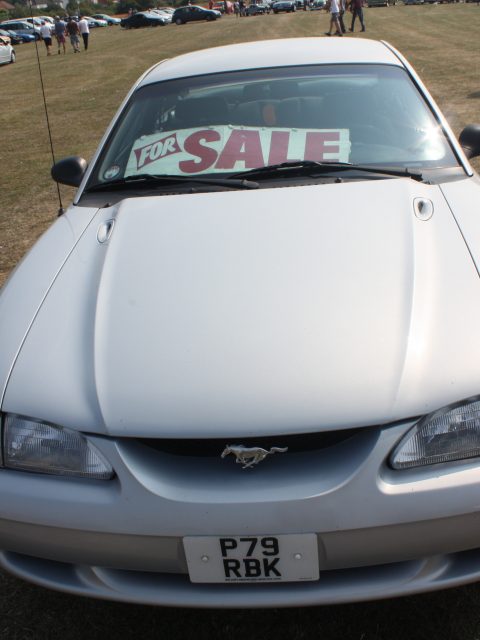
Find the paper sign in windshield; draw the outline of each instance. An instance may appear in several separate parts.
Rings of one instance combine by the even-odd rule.
[[[233,127],[228,125],[205,128],[186,129],[143,136],[134,143],[125,173],[128,176],[145,173],[156,174],[194,175],[204,173],[242,171],[285,162],[303,160],[348,162],[350,151],[349,129],[281,129],[246,127]]]

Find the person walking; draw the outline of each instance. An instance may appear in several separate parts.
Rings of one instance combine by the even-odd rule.
[[[47,56],[51,56],[52,40],[52,31],[51,26],[44,21],[42,21],[40,28],[40,35],[44,42],[46,47],[47,52]]]
[[[58,48],[58,53],[60,56],[61,50],[61,45],[63,48],[63,53],[66,54],[65,38],[66,30],[66,24],[59,16],[55,16],[54,31],[57,42]]]
[[[89,33],[89,29],[88,22],[84,16],[81,16],[81,18],[78,24],[79,30],[83,40],[84,46],[84,51],[88,50]]]
[[[344,34],[346,33],[346,29],[344,23],[343,17],[345,13],[346,7],[346,0],[339,0],[339,21],[340,25],[341,33]],[[338,32],[337,35],[339,35]]]
[[[351,26],[349,30],[350,32],[354,32],[354,26],[356,18],[358,17],[361,25],[361,31],[366,32],[363,12],[363,8],[364,0],[350,0],[350,8],[352,12],[352,19]]]
[[[66,26],[66,32],[68,33],[70,40],[74,53],[80,52],[79,43],[79,33],[80,33],[78,25],[72,17],[70,17],[68,22]]]
[[[340,9],[339,0],[329,0],[330,22],[329,32],[325,32],[325,35],[330,36],[332,35],[332,30],[335,25],[336,28],[336,34],[340,36],[344,36],[343,35],[339,18],[340,13]]]

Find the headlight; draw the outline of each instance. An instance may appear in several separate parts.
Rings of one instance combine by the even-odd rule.
[[[75,431],[58,426],[26,418],[12,414],[6,414],[4,420],[3,443],[3,458],[4,466],[8,468],[33,472],[66,476],[72,476],[96,479],[110,479],[113,475],[113,469],[98,450],[81,434]]]
[[[446,407],[420,420],[402,439],[393,452],[390,459],[391,466],[395,469],[402,469],[458,460],[480,456],[480,397],[476,396],[460,403]]]

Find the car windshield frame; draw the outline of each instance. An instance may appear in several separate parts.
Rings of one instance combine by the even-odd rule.
[[[371,165],[383,165],[401,169],[412,168],[416,170],[433,169],[440,171],[444,170],[461,169],[465,173],[465,168],[440,117],[424,92],[406,68],[402,66],[383,63],[346,63],[318,64],[271,67],[220,72],[176,78],[141,84],[132,94],[114,123],[104,143],[97,153],[93,166],[88,172],[84,190],[88,191],[89,187],[134,174],[126,173],[126,165],[108,173],[106,167],[118,167],[116,163],[106,162],[107,155],[127,118],[139,100],[147,101],[155,98],[160,100],[175,93],[179,97],[188,97],[209,87],[209,96],[222,95],[223,88],[251,84],[272,83],[284,81],[315,81],[320,75],[323,80],[350,77],[362,80],[368,77],[391,78],[396,74],[409,88],[411,94],[416,96],[417,103],[427,118],[433,123],[436,133],[443,144],[445,161],[421,162],[417,160],[398,162],[383,162],[377,159],[370,161]],[[216,177],[238,174],[242,167],[232,167],[232,170],[195,172],[193,176]],[[369,164],[368,161],[353,159],[354,164]],[[170,129],[160,128],[158,135],[165,133]],[[205,128],[212,127],[213,123],[201,125]],[[158,174],[166,171],[151,171]],[[132,154],[133,147],[127,151]]]

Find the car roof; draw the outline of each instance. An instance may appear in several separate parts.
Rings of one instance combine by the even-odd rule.
[[[222,46],[193,52],[160,62],[146,73],[139,84],[141,86],[169,79],[240,70],[316,64],[385,64],[403,66],[401,61],[389,47],[383,42],[365,39],[351,39],[337,40],[317,37],[303,38],[279,39]]]

